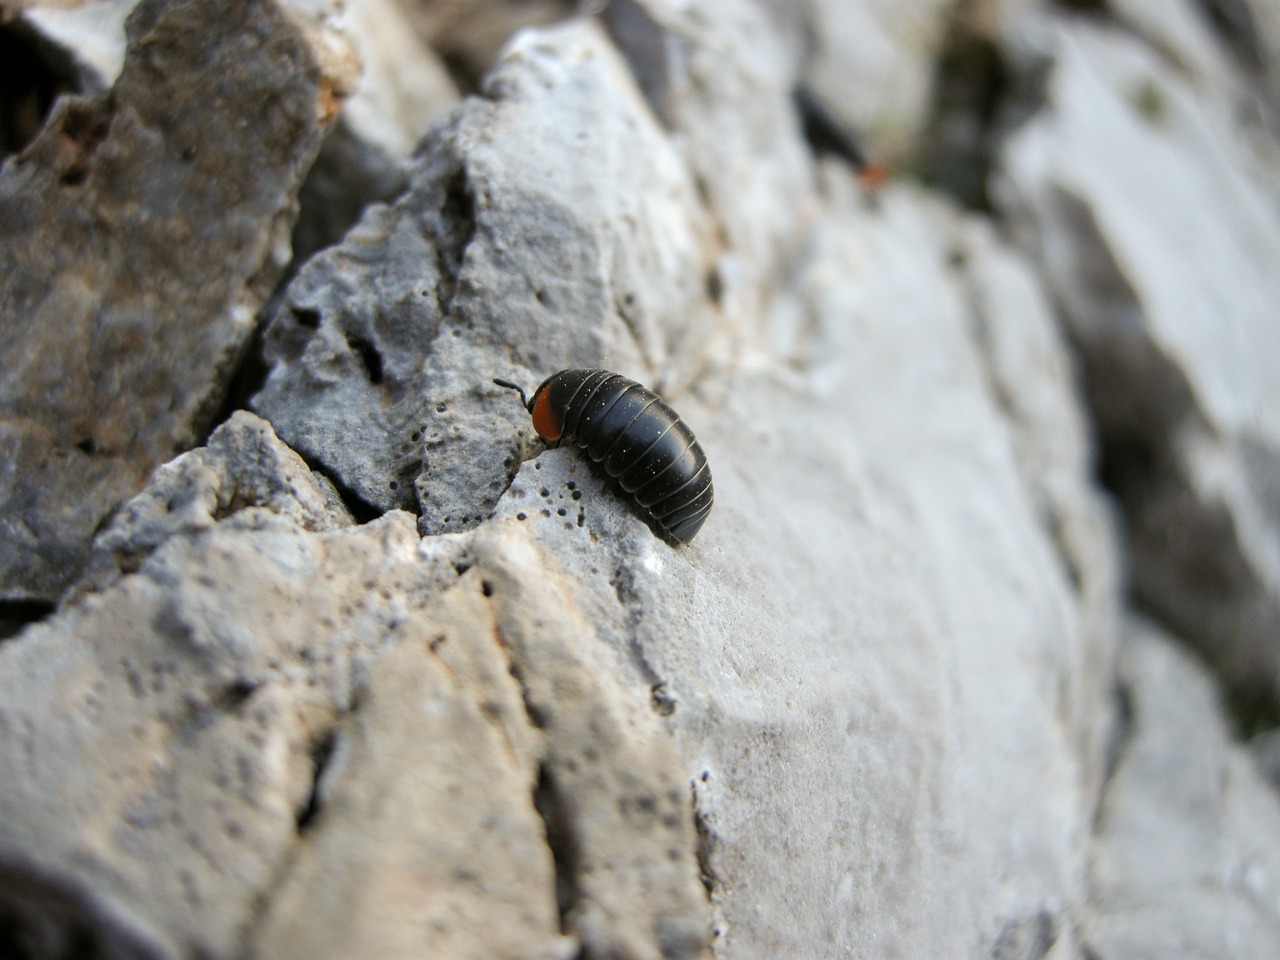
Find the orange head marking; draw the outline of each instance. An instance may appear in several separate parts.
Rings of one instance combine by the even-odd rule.
[[[549,384],[545,384],[534,397],[531,410],[533,425],[539,436],[548,442],[555,442],[561,438],[563,431],[563,420],[559,412],[552,407],[550,400],[551,389]]]

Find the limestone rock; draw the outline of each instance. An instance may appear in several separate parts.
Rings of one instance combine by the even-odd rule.
[[[292,236],[293,256],[300,262],[323,248],[339,241],[370,203],[389,201],[408,187],[403,167],[431,123],[455,103],[459,95],[439,56],[414,33],[404,11],[396,0],[355,0],[346,4],[343,25],[363,65],[359,81],[328,135],[299,195],[299,214]]]
[[[515,521],[471,539],[442,538],[419,545],[410,517],[396,511],[370,525],[311,533],[280,512],[245,509],[205,527],[175,528],[137,567],[0,648],[0,775],[9,786],[0,800],[0,908],[20,938],[64,942],[80,930],[108,956],[364,955],[525,956],[621,955],[655,959],[700,957],[710,929],[697,871],[691,800],[668,737],[642,697],[611,679],[608,654]]]
[[[352,63],[323,20],[307,21],[266,0],[234,5],[155,2],[139,4],[129,19],[130,44],[121,75],[109,96],[61,100],[39,138],[0,171],[0,331],[7,346],[0,369],[0,594],[7,599],[52,601],[80,573],[95,525],[121,500],[138,491],[153,468],[196,442],[214,414],[254,326],[254,316],[288,257],[287,238],[298,183],[352,81]]]
[[[1202,672],[1148,628],[1132,628],[1116,667],[1125,559],[1095,473],[1142,430],[1191,501],[1214,489],[1238,523],[1215,563],[1245,556],[1260,584],[1271,521],[1243,524],[1266,499],[1276,355],[1265,339],[1245,363],[1221,345],[1223,331],[1255,336],[1271,230],[1263,149],[1245,159],[1203,104],[1242,103],[1231,66],[1177,46],[1187,19],[1124,36],[1107,17],[1059,19],[1012,0],[960,5],[1001,58],[1016,14],[1054,110],[1023,119],[996,192],[1009,221],[964,212],[919,184],[891,183],[868,197],[841,163],[809,155],[788,98],[800,56],[760,3],[615,0],[597,16],[517,35],[479,90],[434,125],[405,173],[409,188],[303,267],[273,307],[256,415],[238,412],[200,448],[172,459],[99,529],[87,574],[48,618],[0,645],[0,953],[167,957],[619,957],[654,960],[964,957],[1040,960],[1241,953],[1276,940],[1277,802],[1255,767],[1275,738],[1234,745]],[[561,366],[610,365],[659,388],[699,436],[715,476],[717,505],[695,542],[676,549],[655,538],[631,502],[571,448],[545,449],[499,375],[531,385]],[[906,6],[890,51],[917,96],[946,41],[939,5]],[[888,6],[812,3],[792,7],[809,24],[888,16]],[[897,103],[896,132],[920,129],[920,99],[849,88],[850,105]],[[1198,261],[1178,243],[1187,209],[1204,220]],[[1239,450],[1254,452],[1252,501],[1241,494]],[[1204,273],[1233,269],[1241,280],[1209,292]],[[1158,206],[1143,179],[1183,191]],[[439,17],[499,2],[430,5]],[[1231,214],[1216,226],[1200,188]],[[819,34],[833,54],[856,38]],[[1113,165],[1086,173],[1091,149]]]
[[[1082,23],[1053,23],[1043,35],[1053,58],[1047,109],[1019,131],[1006,147],[1001,190],[1003,207],[1041,258],[1047,280],[1082,354],[1090,400],[1102,437],[1105,470],[1120,495],[1130,526],[1133,583],[1137,598],[1201,648],[1225,677],[1244,712],[1273,714],[1280,702],[1280,514],[1276,513],[1275,477],[1280,458],[1280,381],[1274,374],[1280,339],[1272,305],[1280,300],[1280,225],[1273,213],[1274,195],[1250,172],[1254,164],[1245,139],[1215,96],[1203,95],[1139,43]]]
[[[421,40],[440,53],[464,86],[478,86],[512,36],[524,28],[547,27],[588,7],[571,0],[453,0],[447,3],[424,3],[419,0],[393,0]]]
[[[829,104],[839,117],[866,138],[879,156],[898,160],[909,154],[914,139],[924,127],[930,108],[932,75],[929,67],[943,47],[954,5],[936,0],[914,0],[910,4],[883,0],[852,4],[767,0],[788,39],[797,79],[802,79]]]
[[[1002,943],[1071,949],[1073,918],[1083,900],[1088,810],[1100,781],[1117,575],[1108,529],[1080,471],[1085,458],[1082,425],[1043,300],[1026,269],[945,207],[911,190],[887,190],[877,212],[867,213],[847,178],[835,177],[803,257],[807,267],[773,315],[776,364],[745,375],[715,408],[682,396],[676,406],[698,434],[715,472],[718,505],[688,549],[666,548],[572,450],[551,451],[524,465],[499,506],[499,516],[524,522],[585,588],[585,609],[611,643],[632,687],[650,690],[655,712],[667,717],[697,799],[703,870],[716,913],[720,956],[988,956]],[[1001,332],[999,349],[1007,365],[1003,408],[973,326],[971,287],[1004,283],[1023,288],[1021,306],[1039,306],[1031,333]],[[970,247],[972,281],[954,276],[952,248]],[[1024,320],[1010,306],[982,313],[992,325]],[[1085,587],[1071,578],[1073,565],[1099,558],[1099,566],[1084,569]]]
[[[481,574],[475,569],[435,601],[417,636],[388,650],[371,665],[354,693],[358,707],[333,731],[323,774],[285,878],[272,896],[249,953],[264,957],[420,956],[566,959],[574,954],[572,941],[560,938],[553,859],[533,800],[542,742],[529,720],[489,602],[482,593]]]
[[[208,531],[173,537],[148,557],[137,571],[0,646],[0,768],[6,787],[0,800],[0,846],[4,851],[4,915],[12,917],[20,939],[45,923],[42,898],[55,891],[66,939],[80,930],[107,955],[132,955],[129,943],[145,944],[144,956],[236,956],[261,898],[271,890],[297,838],[298,820],[308,808],[319,751],[340,715],[352,710],[354,675],[389,638],[422,628],[398,598],[385,599],[364,585],[392,560],[412,558],[417,547],[410,520],[398,514],[376,527],[319,541],[284,518],[246,520],[239,513]]]
[[[423,143],[410,191],[390,207],[373,207],[342,244],[314,257],[291,285],[266,334],[270,377],[252,402],[283,439],[375,510],[416,508],[424,534],[468,529],[491,514],[531,434],[527,414],[511,394],[490,384],[496,374],[535,383],[566,366],[610,366],[652,383],[645,372],[674,350],[697,351],[713,335],[702,282],[710,254],[710,227],[686,170],[647,110],[624,63],[594,24],[580,23],[518,38],[486,82],[486,100],[470,99]]]
[[[1117,766],[1108,783],[1092,848],[1090,909],[1083,936],[1091,955],[1103,960],[1162,958],[1172,960],[1268,956],[1280,940],[1280,798],[1257,771],[1251,757],[1230,738],[1215,687],[1206,670],[1176,645],[1175,639],[1147,622],[1130,623],[1120,652],[1118,674],[1129,719],[1118,749]]]
[[[263,511],[290,519],[305,529],[319,531],[349,525],[352,520],[331,484],[310,472],[305,463],[276,437],[269,424],[247,412],[237,412],[211,435],[208,445],[181,455],[158,469],[145,489],[117,511],[94,541],[86,576],[76,584],[76,591],[97,590],[121,574],[133,572],[150,553],[174,535],[209,530],[219,520],[242,511]]]
[[[125,20],[138,0],[97,0],[97,2],[66,5],[32,3],[21,11],[21,21],[31,26],[42,39],[63,51],[77,65],[81,92],[106,90],[111,86],[119,75],[125,56]]]

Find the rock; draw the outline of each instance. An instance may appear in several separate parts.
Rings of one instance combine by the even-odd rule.
[[[485,100],[469,100],[421,147],[411,190],[390,207],[373,207],[342,244],[314,257],[291,285],[266,334],[269,378],[252,403],[286,441],[376,511],[397,507],[417,509],[424,534],[470,529],[491,514],[531,433],[527,414],[510,393],[490,384],[492,376],[512,376],[531,385],[567,366],[610,366],[652,383],[651,363],[679,348],[693,362],[713,331],[702,282],[710,256],[710,227],[686,170],[647,110],[624,64],[595,25],[581,22],[541,34],[521,34],[487,81]],[[562,162],[567,150],[579,159],[574,165]]]
[[[1209,299],[1203,273],[1240,259],[1241,281],[1214,293],[1248,333],[1272,221],[1256,213],[1257,251],[1239,242],[1245,196],[1268,210],[1230,135],[1216,168],[1204,130],[1243,94],[1177,46],[1179,23],[1124,36],[1107,17],[1060,19],[1011,0],[955,8],[995,61],[1041,64],[1052,115],[1023,117],[995,191],[1010,221],[964,212],[920,183],[892,182],[868,195],[840,161],[807,152],[789,95],[798,70],[794,37],[771,27],[762,4],[616,0],[597,16],[517,35],[479,90],[436,123],[406,170],[407,189],[302,268],[273,306],[256,414],[236,413],[199,448],[173,458],[99,527],[86,572],[47,617],[0,644],[0,953],[165,957],[386,956],[702,959],[977,956],[1005,960],[1257,954],[1276,938],[1277,801],[1260,773],[1274,736],[1234,745],[1203,672],[1149,627],[1131,625],[1117,669],[1126,558],[1095,472],[1124,477],[1123,431],[1154,427],[1159,470],[1196,496],[1216,488],[1244,531],[1237,441],[1246,422],[1265,466],[1276,350],[1259,349],[1246,365],[1192,323]],[[499,375],[530,386],[559,367],[607,364],[658,388],[698,435],[715,475],[717,505],[696,540],[677,549],[653,536],[636,507],[572,448],[547,449]],[[1209,168],[1231,217],[1204,230],[1202,263],[1148,224],[1190,208]],[[939,9],[920,7],[921,65],[956,54]],[[1135,350],[1109,355],[1091,335],[1116,319]],[[879,15],[809,4],[793,8],[801,20]],[[1129,405],[1086,415],[1101,382]],[[1168,100],[1147,86],[1184,56]],[[1143,178],[1184,192],[1157,206]],[[1159,59],[1142,54],[1143,35],[1171,43]],[[1266,521],[1248,527],[1251,544],[1274,544]],[[1114,165],[1084,174],[1090,148]],[[926,122],[912,106],[897,132]],[[1209,437],[1223,456],[1196,460]]]
[[[508,41],[520,30],[531,27],[547,27],[584,9],[570,0],[456,0],[447,4],[422,3],[417,0],[394,0],[422,40],[441,54],[461,83],[468,88],[478,87]]]
[[[242,509],[210,525],[176,527],[136,567],[0,648],[0,775],[9,786],[0,800],[0,907],[20,941],[43,929],[48,943],[64,942],[79,930],[107,956],[136,952],[147,956],[420,955],[425,934],[440,956],[618,956],[682,958],[701,956],[708,929],[688,792],[672,744],[646,700],[610,677],[608,653],[515,520],[472,539],[441,538],[419,545],[410,517],[396,511],[367,526],[309,532],[290,519],[295,510]],[[56,895],[59,913],[51,919],[41,904]],[[193,453],[171,472],[193,473]]]
[[[878,212],[867,213],[847,178],[833,176],[803,257],[806,266],[773,314],[775,362],[741,377],[715,408],[682,396],[676,406],[706,448],[716,479],[717,506],[690,547],[671,551],[569,450],[551,451],[524,465],[499,505],[498,517],[522,521],[583,587],[579,602],[608,639],[630,687],[650,690],[655,712],[667,717],[696,797],[704,881],[712,893],[720,956],[981,956],[1027,944],[1070,950],[1074,918],[1085,897],[1083,844],[1102,765],[1117,571],[1108,530],[1082,470],[1086,457],[1080,414],[1042,295],[1024,264],[944,206],[910,189],[887,189]],[[986,323],[1027,325],[977,340],[973,290],[1002,291],[1001,309],[982,311]],[[956,275],[951,250],[967,247],[969,263]],[[991,378],[1002,363],[1002,391]]]
[[[110,96],[60,100],[40,137],[0,171],[0,332],[8,346],[0,373],[0,595],[7,599],[53,601],[81,573],[91,532],[115,504],[139,490],[154,467],[196,443],[214,415],[254,327],[254,315],[288,258],[286,240],[299,181],[352,81],[353,65],[324,21],[307,22],[272,2],[252,2],[238,7],[155,2],[137,6],[129,21],[130,49]],[[261,124],[245,125],[245,115],[262,116]]]
[[[1147,622],[1134,622],[1127,627],[1117,669],[1129,720],[1117,748],[1117,764],[1106,788],[1093,843],[1089,916],[1082,929],[1089,954],[1103,960],[1127,960],[1265,956],[1273,952],[1280,930],[1280,799],[1255,768],[1251,758],[1229,735],[1214,684],[1204,667],[1177,646],[1176,639]]]
[[[81,93],[105,91],[114,83],[124,63],[126,42],[125,20],[139,0],[96,0],[96,2],[69,5],[31,4],[22,10],[20,22],[31,26],[43,41],[56,47],[75,64],[79,82],[76,88]]]
[[[338,242],[370,203],[389,201],[408,187],[403,167],[430,124],[457,101],[458,93],[438,55],[416,36],[402,7],[394,0],[358,0],[347,5],[343,25],[363,65],[360,80],[329,133],[299,195],[299,214],[292,236],[293,255],[299,264],[320,249]]]
[[[155,549],[175,535],[209,530],[221,519],[243,511],[261,511],[290,519],[305,530],[322,531],[350,525],[352,519],[330,483],[310,471],[300,457],[278,440],[268,424],[246,411],[237,412],[212,434],[207,446],[183,454],[158,469],[145,489],[116,512],[94,541],[86,576],[76,584],[75,591],[98,590],[124,573],[134,572]]]
[[[910,4],[877,1],[853,4],[769,0],[768,5],[784,31],[797,79],[802,79],[854,130],[865,136],[874,155],[896,161],[907,157],[928,118],[932,93],[932,65],[943,46],[954,5],[936,0],[916,0]]]
[[[1054,59],[1046,93],[1052,109],[1039,114],[1011,139],[1004,153],[1000,201],[1028,244],[1038,250],[1048,282],[1081,353],[1090,399],[1104,446],[1103,469],[1118,493],[1128,520],[1136,599],[1198,645],[1222,674],[1244,714],[1271,715],[1280,707],[1280,527],[1274,478],[1280,459],[1280,380],[1274,375],[1280,340],[1271,305],[1280,300],[1280,225],[1269,212],[1275,199],[1250,173],[1252,159],[1230,117],[1137,42],[1083,23],[1054,22],[1045,34]]]
[[[65,939],[79,931],[106,956],[237,956],[260,901],[274,886],[297,839],[299,818],[308,810],[318,758],[339,716],[352,710],[354,676],[400,629],[411,632],[420,626],[397,596],[386,599],[366,586],[389,563],[410,561],[417,550],[411,520],[397,513],[379,525],[318,539],[284,518],[239,513],[209,530],[174,536],[142,562],[140,569],[0,646],[0,774],[7,786],[0,801],[0,838],[6,882],[0,896],[19,942],[44,922],[40,888],[57,890]]]
[[[712,217],[716,232],[702,287],[718,313],[711,317],[740,338],[761,336],[760,318],[767,313],[771,292],[788,281],[801,225],[813,202],[812,182],[789,95],[792,79],[788,63],[771,23],[753,4],[736,1],[718,4],[714,12],[665,0],[615,0],[600,15],[654,112],[693,178],[698,198]],[[713,341],[710,348],[693,332],[669,344],[666,384],[675,389],[716,372],[705,368],[705,354],[717,365],[733,365],[735,358]],[[685,320],[688,328],[707,321],[704,314],[694,313]]]
[[[335,730],[298,848],[253,940],[251,954],[264,957],[436,956],[569,958],[575,954],[573,941],[560,937],[555,894],[555,866],[533,798],[542,746],[540,734],[529,722],[507,650],[501,644],[492,606],[482,593],[481,573],[474,569],[432,604],[433,614],[371,665],[354,694],[358,705]]]

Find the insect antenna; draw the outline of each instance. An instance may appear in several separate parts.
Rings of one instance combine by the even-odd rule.
[[[520,396],[522,403],[526,409],[532,412],[532,404],[528,399],[525,392],[522,387],[508,380],[500,378],[493,378],[492,382],[499,386],[510,389],[515,390]]]

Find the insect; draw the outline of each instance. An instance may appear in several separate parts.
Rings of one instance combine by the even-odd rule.
[[[550,376],[528,397],[520,386],[496,377],[493,383],[518,392],[539,436],[550,444],[568,440],[582,449],[644,509],[656,533],[674,543],[687,543],[698,533],[710,512],[714,497],[711,473],[705,455],[692,432],[675,411],[647,387],[614,372],[595,369],[569,369]]]

